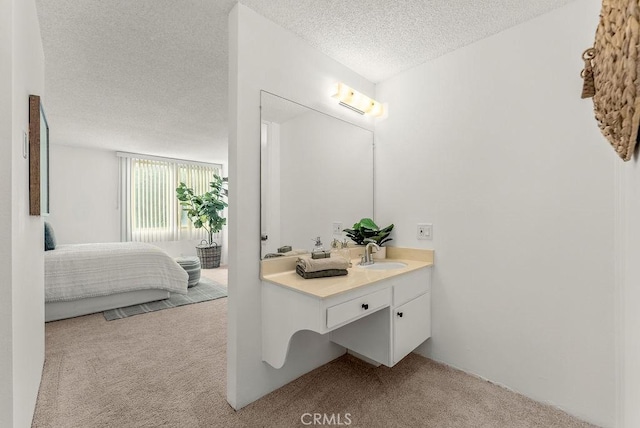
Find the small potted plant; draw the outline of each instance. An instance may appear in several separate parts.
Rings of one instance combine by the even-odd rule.
[[[343,230],[350,239],[358,245],[365,245],[369,242],[374,242],[382,248],[378,252],[374,254],[374,258],[381,259],[386,258],[386,248],[384,244],[393,239],[388,237],[395,226],[392,224],[382,229],[381,230],[371,218],[362,218],[359,222],[355,223],[351,229],[345,229]]]
[[[213,241],[213,235],[219,232],[226,223],[226,218],[222,217],[222,210],[229,205],[222,199],[228,196],[228,190],[224,187],[228,179],[214,173],[213,180],[210,184],[211,190],[201,195],[195,195],[192,188],[187,187],[182,181],[176,189],[177,199],[196,229],[203,228],[208,232],[208,240],[203,240],[202,244],[196,247],[201,263],[201,267],[205,269],[216,268],[220,266],[221,250],[222,247]]]

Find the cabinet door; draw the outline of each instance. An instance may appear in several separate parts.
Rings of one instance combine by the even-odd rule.
[[[423,342],[431,336],[430,295],[430,293],[426,293],[412,300],[401,306],[394,309],[393,316],[393,326],[394,338],[393,359],[394,365],[411,352]]]

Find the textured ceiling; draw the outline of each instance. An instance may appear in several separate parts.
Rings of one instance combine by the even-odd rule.
[[[225,160],[227,156],[227,15],[237,0],[37,0],[45,55],[46,94],[44,99],[54,143],[128,151],[209,161]],[[304,39],[310,44],[374,82],[378,82],[414,66],[544,13],[572,0],[348,0],[241,0],[246,5]]]
[[[347,66],[374,83],[380,82],[405,70],[535,17],[572,1],[568,0],[324,0],[241,0],[240,2],[304,39],[313,46]]]
[[[50,124],[52,143],[94,147],[210,161],[227,160],[227,88],[228,14],[235,0],[107,0],[37,0],[45,57],[45,92],[44,103]]]

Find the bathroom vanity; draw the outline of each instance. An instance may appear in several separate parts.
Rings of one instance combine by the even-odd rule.
[[[342,228],[363,217],[374,217],[374,137],[372,131],[266,91],[261,91],[261,259],[262,299],[262,359],[276,369],[284,366],[292,337],[299,331],[308,330],[329,336],[330,340],[365,358],[391,367],[430,337],[430,289],[433,251],[387,247],[387,259],[366,267],[357,266],[364,248],[352,248],[352,267],[346,276],[312,279],[304,279],[295,273],[296,257],[283,257],[276,251],[285,246],[297,250],[308,250],[314,237],[321,236],[327,243],[331,238],[344,239]],[[359,171],[345,180],[344,172],[352,169],[356,159]]]
[[[358,266],[355,258],[347,276],[304,280],[295,273],[296,258],[292,257],[262,261],[261,271],[262,283],[262,359],[275,368],[280,368],[284,365],[292,336],[298,331],[309,330],[322,334],[329,334],[332,341],[364,357],[390,367],[394,365],[431,336],[431,272],[433,264],[433,251],[388,247],[387,260],[376,261],[376,268]]]

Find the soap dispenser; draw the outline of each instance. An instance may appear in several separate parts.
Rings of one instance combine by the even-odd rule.
[[[316,238],[311,240],[315,241],[315,244],[311,254],[312,259],[327,258],[329,258],[331,254],[330,252],[326,252],[324,249],[320,236]]]
[[[324,252],[324,248],[322,243],[321,241],[321,237],[319,236],[314,239],[311,240],[316,242],[312,251],[312,254],[318,252]]]

